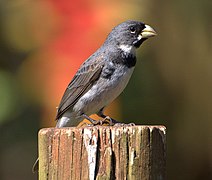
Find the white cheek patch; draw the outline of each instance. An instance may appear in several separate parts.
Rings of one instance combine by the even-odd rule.
[[[137,39],[140,40],[142,39],[142,35],[140,33]]]
[[[123,44],[118,47],[126,54],[135,54],[135,47],[130,45],[125,45]]]
[[[120,45],[119,47],[123,52],[127,53],[131,53],[133,49],[133,47],[129,45]]]
[[[127,45],[123,44],[119,46],[120,49],[126,53],[130,53],[134,52],[134,49],[136,49],[132,46]]]

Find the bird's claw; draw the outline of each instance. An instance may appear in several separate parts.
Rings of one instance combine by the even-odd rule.
[[[125,125],[131,126],[135,126],[137,124],[133,123],[129,123]]]
[[[107,116],[103,119],[99,120],[92,120],[92,124],[87,124],[87,126],[98,126],[96,125],[105,126],[135,126],[135,124],[133,123],[125,124],[127,123],[122,123],[114,119],[109,116]]]
[[[90,123],[90,126],[94,126],[98,125],[103,126],[101,125],[112,126],[116,124],[119,124],[119,122],[113,119],[108,116],[107,115],[104,119],[93,121],[91,125]]]
[[[114,125],[114,126],[118,127],[119,126],[135,126],[135,124],[133,123],[125,124],[127,123],[121,123],[119,122]]]
[[[111,126],[113,126],[117,124],[123,124],[119,122],[118,121],[108,116],[107,116],[102,120],[107,123]]]
[[[131,123],[127,124],[126,123],[122,123],[108,116],[106,116],[103,120],[99,120],[99,124],[100,123],[99,125],[105,125],[105,124],[111,126],[135,126],[135,123]]]

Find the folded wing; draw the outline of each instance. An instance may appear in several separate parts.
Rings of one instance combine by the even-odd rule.
[[[63,96],[57,111],[56,119],[59,119],[65,111],[66,112],[69,108],[73,107],[80,97],[82,97],[91,87],[99,78],[103,67],[101,59],[100,58],[94,63],[89,63],[82,65],[68,86]]]

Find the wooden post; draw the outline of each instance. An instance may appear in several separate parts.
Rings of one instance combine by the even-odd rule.
[[[81,128],[72,127],[70,128],[53,128],[41,129],[39,133],[39,180],[92,180],[96,179],[101,180],[113,179],[122,180],[126,179],[133,180],[161,180],[165,179],[166,151],[166,128],[163,126],[115,126],[111,127],[105,126],[100,126]]]

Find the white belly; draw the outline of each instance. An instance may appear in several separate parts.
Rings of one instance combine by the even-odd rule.
[[[110,79],[100,78],[97,82],[88,92],[84,94],[74,106],[73,111],[80,115],[80,113],[84,113],[88,115],[90,115],[96,113],[102,108],[106,106],[110,103],[116,98],[117,98],[127,85],[132,74],[134,69],[134,67],[130,68],[130,69],[126,67],[124,69],[122,65],[122,67],[117,67],[114,73],[111,77]]]

